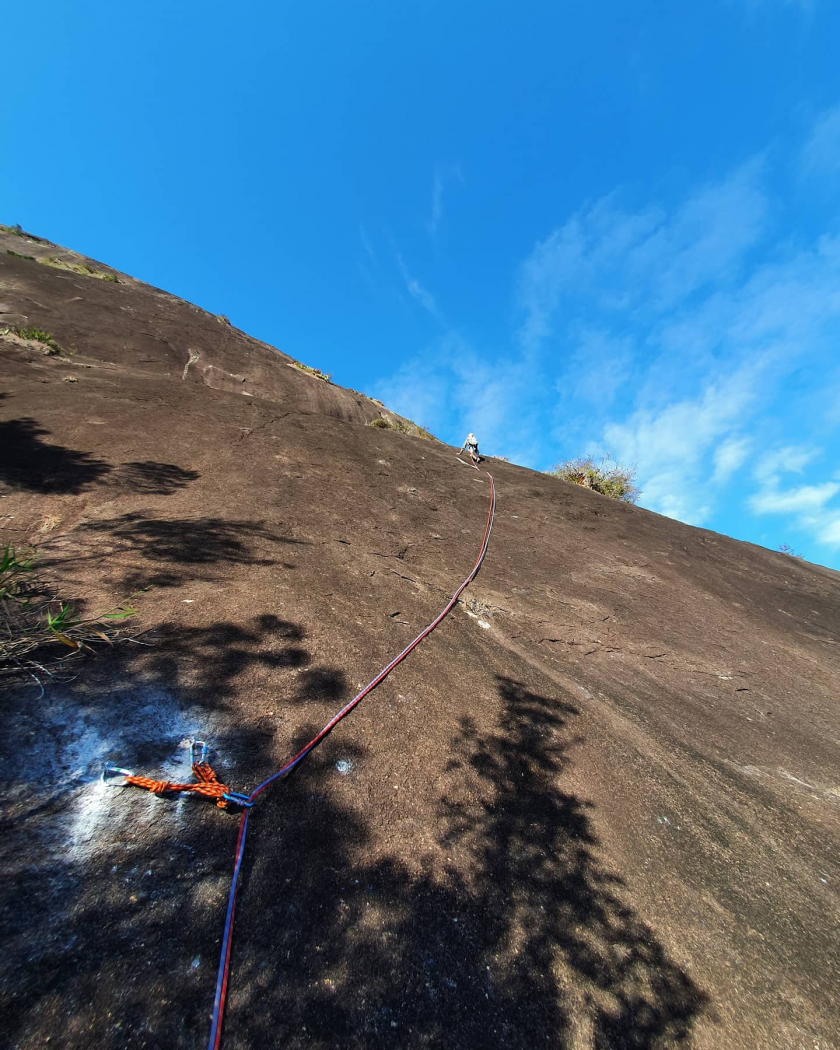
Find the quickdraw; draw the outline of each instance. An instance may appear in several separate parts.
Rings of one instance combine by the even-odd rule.
[[[227,809],[230,802],[250,809],[253,804],[246,795],[232,791],[224,784],[219,781],[216,773],[206,761],[208,749],[206,742],[194,739],[190,744],[191,769],[198,783],[182,784],[139,775],[107,762],[103,768],[102,781],[112,787],[138,786],[158,795],[173,793],[192,792],[216,799],[217,808]],[[118,784],[114,779],[117,775],[123,778]]]

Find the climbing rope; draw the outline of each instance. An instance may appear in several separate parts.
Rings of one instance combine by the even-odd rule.
[[[231,791],[218,781],[214,772],[205,761],[206,744],[195,740],[191,746],[192,770],[199,783],[184,785],[139,776],[114,766],[107,766],[103,776],[116,773],[124,776],[124,786],[135,785],[158,793],[190,791],[217,798],[217,806],[225,808],[230,801],[243,807],[235,853],[235,859],[226,912],[220,959],[213,1005],[208,1050],[218,1050],[229,976],[233,926],[238,884],[244,852],[249,815],[256,799],[271,783],[288,775],[346,715],[383,681],[443,620],[478,573],[487,551],[495,517],[496,499],[494,478],[486,471],[490,486],[489,504],[482,543],[473,568],[435,619],[326,724],[316,736],[279,770],[264,780],[248,796]],[[197,762],[195,750],[199,746],[202,750]]]
[[[438,626],[455,605],[459,597],[476,576],[485,557],[495,516],[496,497],[493,477],[486,471],[490,486],[489,507],[481,546],[473,568],[439,615],[389,664],[324,726],[316,736],[282,768],[262,782],[247,798],[251,803],[273,782],[289,774],[318,743],[413,650],[424,639]],[[244,851],[250,807],[243,810],[235,854],[235,861],[227,908],[212,1016],[208,1050],[218,1050],[221,1038],[221,1029],[228,982],[237,887]]]

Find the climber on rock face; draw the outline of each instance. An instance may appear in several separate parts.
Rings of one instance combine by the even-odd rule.
[[[478,443],[474,434],[470,432],[458,453],[459,457],[465,449],[469,454],[472,461],[476,463],[480,462],[481,458],[479,454]]]

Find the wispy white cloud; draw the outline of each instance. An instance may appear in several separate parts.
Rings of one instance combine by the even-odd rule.
[[[623,313],[645,304],[645,310],[667,311],[710,283],[720,287],[736,276],[747,252],[756,244],[766,229],[769,204],[761,179],[763,160],[755,157],[719,183],[702,187],[671,211],[652,206],[635,213],[623,212],[610,196],[580,211],[536,246],[521,268],[518,285],[518,303],[525,316],[518,337],[525,348],[536,348],[552,334],[555,316],[564,305],[566,317],[575,310],[568,300],[583,293],[593,297],[603,311]]]
[[[397,370],[374,385],[374,393],[391,409],[439,435],[451,425],[452,401],[452,375],[445,366],[446,352],[457,354],[457,350],[446,337],[423,354],[403,362]]]
[[[758,158],[740,167],[721,183],[705,187],[694,194],[642,244],[636,247],[630,269],[645,283],[651,286],[659,309],[670,308],[711,283],[718,287],[737,273],[747,251],[755,245],[765,231],[768,212],[768,199],[761,181],[763,161]]]
[[[840,240],[826,235],[806,249],[771,240],[771,201],[763,180],[764,160],[755,159],[715,185],[698,190],[669,210],[650,205],[635,213],[621,212],[611,198],[580,211],[536,247],[519,274],[518,301],[526,316],[518,334],[521,345],[555,357],[558,372],[554,435],[568,453],[608,450],[638,467],[643,505],[696,524],[712,519],[720,492],[779,426],[778,415],[792,411],[785,379],[806,363],[815,376],[832,361],[840,327]],[[780,469],[794,469],[803,453],[798,449],[776,450],[776,465],[765,456],[755,468],[762,484]],[[770,251],[757,263],[751,253],[766,238]],[[602,347],[622,347],[613,360]],[[598,333],[581,341],[580,331]],[[821,411],[828,426],[831,412]]]
[[[756,465],[753,476],[758,480],[767,484],[774,484],[778,482],[778,475],[785,473],[794,473],[801,474],[807,464],[815,459],[820,454],[821,449],[811,446],[787,446],[769,451],[761,456]]]
[[[753,442],[750,438],[740,437],[730,437],[720,443],[715,450],[713,456],[714,471],[712,477],[712,482],[719,485],[727,482],[738,469],[746,462],[752,447]]]
[[[398,267],[407,291],[417,303],[441,324],[445,324],[444,318],[439,310],[433,295],[425,288],[409,272],[401,253],[397,250],[396,257]]]
[[[427,226],[430,235],[434,236],[437,232],[443,213],[443,197],[444,183],[440,174],[436,171],[434,176],[433,185],[431,216]]]
[[[811,466],[811,474],[816,478],[824,478],[827,471],[818,467],[822,449],[811,446],[786,446],[769,451],[756,464],[754,476],[761,487],[747,499],[747,507],[756,515],[787,515],[791,527],[810,535],[818,542],[831,546],[840,546],[840,508],[828,506],[840,492],[840,472],[835,473],[833,480],[821,480],[786,488],[781,485],[785,474],[804,474],[806,467]]]
[[[807,140],[801,151],[800,160],[803,171],[833,177],[840,175],[840,103],[822,113],[815,123]]]
[[[778,401],[777,412],[786,410],[785,379],[806,360],[816,377],[821,362],[830,360],[840,318],[840,303],[836,291],[840,277],[838,261],[824,243],[811,253],[801,253],[769,267],[758,268],[746,283],[711,295],[691,309],[684,304],[676,321],[668,317],[648,329],[648,348],[658,346],[660,352],[649,358],[647,377],[637,384],[637,408],[624,424],[605,426],[604,442],[611,446],[623,435],[622,448],[638,455],[643,504],[697,524],[714,509],[714,500],[707,498],[708,484],[725,484],[747,459],[750,437],[755,448],[761,448],[764,428],[775,428],[773,417],[765,415]],[[788,445],[765,454],[755,463],[754,476],[765,489],[783,472],[801,471],[820,451],[814,448]],[[686,383],[701,384],[702,398],[679,398],[678,391]],[[675,459],[681,465],[675,470],[657,470],[657,462]]]
[[[556,382],[556,387],[561,394],[572,393],[576,401],[600,406],[611,405],[633,373],[635,345],[632,338],[617,336],[607,329],[593,326],[583,326],[574,336],[574,348],[570,353],[568,367]]]
[[[455,181],[463,185],[464,181],[460,163],[453,164],[440,164],[436,165],[433,178],[431,210],[430,217],[426,224],[429,235],[434,238],[437,234],[443,218],[443,200],[446,187],[450,182]]]
[[[757,514],[778,513],[804,514],[821,510],[840,490],[840,483],[831,481],[815,485],[807,485],[783,491],[769,489],[751,496],[748,501],[750,508]]]
[[[823,517],[817,521],[811,522],[814,527],[815,534],[819,542],[831,547],[840,547],[840,512],[836,512],[828,517]]]
[[[748,411],[756,395],[756,384],[764,363],[757,361],[723,380],[710,381],[698,396],[670,403],[658,409],[646,407],[638,409],[623,423],[609,423],[604,427],[601,444],[623,462],[636,465],[644,495],[644,505],[671,517],[697,524],[704,522],[711,512],[712,502],[708,488],[710,462],[714,462],[714,471],[720,470],[721,456],[710,453],[712,446],[730,433]],[[729,438],[723,458],[727,467],[747,452],[744,445]]]
[[[396,411],[430,428],[443,439],[459,444],[468,431],[474,431],[485,454],[505,455],[520,464],[531,465],[538,459],[543,443],[539,406],[533,401],[534,379],[525,361],[488,362],[459,333],[448,331],[420,354],[403,363],[395,374],[382,379],[375,387],[376,396]]]
[[[377,256],[370,239],[364,226],[360,223],[359,228],[359,232],[360,238],[363,248],[371,263],[375,266],[378,265]]]

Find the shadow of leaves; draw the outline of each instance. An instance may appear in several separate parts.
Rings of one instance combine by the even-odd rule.
[[[256,828],[241,899],[227,1045],[340,1046],[350,1048],[456,1047],[477,1050],[493,1045],[515,1048],[591,1046],[599,1050],[662,1050],[684,1042],[707,999],[628,902],[630,887],[601,860],[590,804],[557,786],[573,743],[568,723],[579,714],[574,704],[539,694],[514,681],[498,679],[504,711],[498,728],[487,730],[465,719],[453,741],[449,791],[439,804],[439,843],[446,860],[420,876],[402,858],[370,856],[368,823],[358,813],[311,792],[313,765],[285,783],[282,810],[272,804],[269,829]],[[269,839],[293,843],[278,867]]]
[[[45,494],[77,494],[110,472],[111,466],[89,453],[42,441],[50,432],[31,418],[22,418],[0,422],[0,481],[15,489]]]
[[[124,463],[116,469],[112,479],[118,486],[139,494],[152,495],[170,495],[201,477],[200,472],[182,468],[172,464],[150,461]]]
[[[274,545],[290,546],[303,545],[307,542],[291,538],[260,522],[207,517],[193,518],[161,518],[138,512],[130,512],[113,518],[85,522],[69,533],[43,544],[41,548],[41,565],[51,568],[62,566],[73,568],[92,561],[101,563],[107,558],[108,574],[103,576],[104,582],[117,583],[127,593],[145,586],[174,587],[197,579],[217,579],[212,570],[214,566],[231,565],[279,566],[286,569],[295,568],[293,563],[278,560],[271,556]]]

